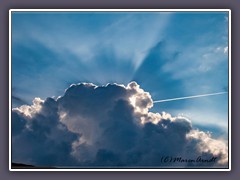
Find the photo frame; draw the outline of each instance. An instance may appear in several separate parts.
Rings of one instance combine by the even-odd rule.
[[[137,166],[129,167],[125,166],[117,167],[118,166],[107,168],[102,168],[101,166],[96,168],[91,168],[91,166],[80,168],[60,168],[62,167],[54,168],[45,168],[44,166],[39,168],[33,168],[29,166],[22,168],[13,168],[12,163],[12,151],[10,151],[9,156],[9,169],[12,171],[174,171],[227,171],[231,170],[231,154],[228,152],[231,152],[231,11],[228,9],[189,9],[111,9],[113,10],[105,9],[76,9],[78,10],[70,9],[65,10],[61,9],[58,10],[54,9],[45,9],[40,10],[23,9],[19,10],[17,9],[13,9],[9,11],[10,18],[9,16],[9,29],[12,30],[12,13],[15,12],[32,12],[45,13],[43,12],[59,13],[64,11],[73,12],[102,12],[106,13],[123,12],[139,12],[139,14],[146,12],[156,13],[161,12],[165,13],[172,12],[183,12],[187,13],[192,12],[224,12],[228,13],[228,36],[227,38],[228,46],[216,49],[220,47],[216,47],[215,51],[217,52],[221,50],[225,53],[225,48],[227,47],[226,51],[228,51],[228,71],[227,76],[228,108],[228,121],[227,125],[228,157],[228,165],[223,168],[219,167],[215,168],[207,168],[203,166],[203,168],[196,168],[180,166],[176,168],[172,167],[173,166],[163,168],[158,166],[144,166],[133,168]],[[13,72],[11,63],[13,55],[15,55],[12,49],[13,39],[12,35],[14,34],[10,30],[9,43],[9,50],[10,48],[9,57],[9,73],[10,71],[9,78],[10,83],[9,90],[13,89],[14,83],[12,82]],[[135,84],[129,84],[124,86],[125,89],[130,90],[134,89],[134,91],[138,92],[142,92],[142,88],[135,90],[139,86]],[[12,121],[9,121],[9,150],[12,150]],[[10,119],[13,117],[12,111],[13,95],[12,91],[10,91],[9,101],[10,107],[9,113]],[[170,157],[172,156],[161,156],[160,161],[170,161],[169,158],[178,161],[178,156]],[[145,94],[137,94],[134,100],[134,106],[137,110],[136,104],[136,100],[138,97],[146,95],[147,92],[144,91]],[[197,161],[196,158],[182,159],[183,161],[188,160],[192,162]],[[24,114],[23,109],[23,107],[20,111],[18,108],[18,116],[19,118],[21,113]],[[174,99],[184,98],[186,99],[190,97],[196,96],[197,95],[182,97],[177,97]],[[202,97],[206,95],[212,96],[214,93],[209,94],[201,94],[197,96]],[[36,102],[40,104],[33,104],[36,106],[43,103],[42,101]],[[197,135],[192,133],[190,137],[194,138]],[[164,100],[159,101],[173,100],[171,97]],[[29,117],[31,117],[31,108],[29,112]],[[152,103],[157,103],[158,100],[152,101]],[[28,110],[31,106],[25,106]],[[89,84],[86,86],[95,86]],[[223,92],[217,92],[216,95]],[[168,117],[164,119],[172,119]],[[25,114],[23,118],[28,115]],[[165,116],[163,113],[161,117]],[[15,38],[20,38],[16,36]],[[122,87],[121,85],[118,87]],[[136,114],[140,112],[134,113]],[[101,155],[104,156],[105,154]],[[75,85],[78,86],[78,84]],[[17,99],[17,97],[14,98]],[[141,110],[144,111],[144,109]]]

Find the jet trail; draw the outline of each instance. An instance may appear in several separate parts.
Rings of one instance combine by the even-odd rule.
[[[217,92],[219,93],[204,94],[200,95],[190,96],[182,97],[169,99],[159,100],[153,101],[153,103],[158,103],[172,101],[181,100],[186,99],[201,98],[199,97],[211,96],[223,94],[227,93],[229,92]]]

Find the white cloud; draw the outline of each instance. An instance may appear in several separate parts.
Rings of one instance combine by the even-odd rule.
[[[224,49],[224,53],[225,55],[228,51],[228,47],[225,47]]]
[[[226,145],[227,144],[222,141],[211,138],[211,134],[210,133],[206,133],[202,131],[197,130],[193,130],[188,133],[187,135],[187,139],[191,140],[189,141],[194,141],[196,140],[200,142],[197,145],[198,150],[204,153],[209,153],[213,154],[213,156],[217,157],[220,153],[221,155],[221,159],[217,162],[220,164],[227,164],[228,162],[228,149]]]
[[[35,165],[54,166],[112,166],[174,166],[177,164],[171,163],[165,164],[161,162],[160,156],[181,156],[184,158],[196,158],[199,156],[206,158],[213,156],[218,157],[215,164],[196,163],[195,166],[226,166],[228,153],[226,143],[221,140],[214,139],[207,133],[193,129],[190,120],[182,116],[174,117],[167,113],[154,113],[150,111],[153,104],[150,93],[146,92],[135,82],[131,82],[127,86],[115,84],[109,84],[105,86],[97,86],[93,84],[85,83],[70,86],[65,92],[63,96],[55,100],[51,98],[45,100],[35,99],[32,106],[23,106],[12,110],[13,142],[12,146],[13,150],[13,161],[28,163]],[[180,167],[192,165],[185,163],[178,166]]]
[[[16,110],[24,114],[24,115],[29,117],[32,118],[32,116],[39,112],[41,110],[42,104],[44,101],[40,98],[35,98],[33,101],[33,105],[29,106],[27,105],[23,105],[18,108],[15,108],[12,110]]]

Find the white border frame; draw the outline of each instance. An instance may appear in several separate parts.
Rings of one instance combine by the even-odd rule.
[[[9,171],[231,171],[231,10],[229,9],[10,9],[9,12]],[[47,12],[45,11],[52,12],[72,12],[76,11],[81,12],[228,12],[229,16],[228,17],[229,36],[228,43],[228,63],[229,61],[228,80],[229,84],[228,88],[228,157],[229,157],[228,161],[229,169],[220,169],[215,168],[201,169],[194,168],[194,169],[183,168],[175,169],[166,169],[162,168],[156,169],[131,169],[133,168],[127,169],[122,168],[116,169],[117,168],[96,169],[92,168],[92,169],[54,169],[30,169],[26,168],[22,169],[12,169],[11,165],[12,161],[11,154],[11,117],[12,109],[11,104],[12,106],[12,84],[11,69],[12,71],[11,63],[12,59],[11,55],[11,24],[12,12]]]

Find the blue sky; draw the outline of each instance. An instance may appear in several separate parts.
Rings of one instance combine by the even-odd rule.
[[[228,12],[222,12],[53,12],[13,12],[12,17],[12,84],[13,108],[22,104],[30,104],[35,97],[45,98],[55,96],[60,96],[64,94],[64,90],[74,83],[89,82],[99,85],[104,85],[108,83],[117,83],[126,85],[132,81],[136,81],[143,89],[151,94],[153,100],[157,100],[178,97],[225,91],[228,89]],[[194,125],[211,130],[216,134],[223,131],[227,133],[228,115],[228,98],[226,94],[217,96],[155,104],[151,111],[158,112],[166,111],[174,115],[183,114],[191,119]]]

